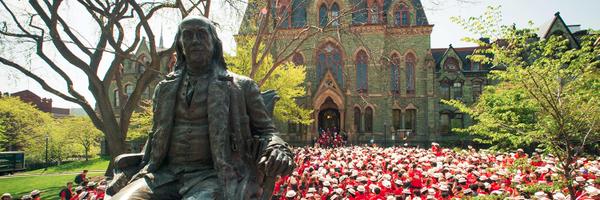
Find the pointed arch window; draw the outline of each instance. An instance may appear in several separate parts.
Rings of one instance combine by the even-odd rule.
[[[401,4],[395,9],[394,14],[394,19],[395,17],[394,24],[396,26],[409,26],[410,24],[410,13],[408,8],[409,7],[404,4]]]
[[[354,126],[356,130],[355,131],[359,132],[363,132],[361,125],[361,112],[360,108],[356,107],[354,109]]]
[[[127,84],[125,87],[125,93],[127,96],[129,98],[133,92],[134,88],[135,87],[131,84]]]
[[[414,109],[408,109],[405,111],[404,124],[404,129],[410,129],[414,131],[416,128],[416,110]]]
[[[408,53],[406,57],[406,71],[405,69],[406,77],[406,93],[409,94],[415,94],[415,68],[416,59],[414,55],[412,53]]]
[[[340,9],[337,3],[333,3],[333,5],[331,7],[331,16],[333,21],[332,22],[332,26],[335,27],[339,27],[340,23],[339,17],[340,13]]]
[[[373,111],[371,107],[367,107],[365,111],[365,132],[373,132]]]
[[[368,57],[365,51],[361,50],[357,53],[355,61],[356,65],[356,75],[357,87],[357,91],[362,92],[367,92],[368,90],[368,72],[367,68],[368,64]]]
[[[319,83],[323,77],[328,69],[332,74],[337,82],[338,86],[343,87],[343,63],[341,51],[338,46],[330,42],[329,42],[318,49],[317,56],[318,60],[317,61],[317,75]]]
[[[292,8],[291,6],[292,12],[292,17],[291,19],[293,28],[297,28],[306,26],[306,0],[292,0]]]
[[[119,93],[117,89],[116,88],[113,92],[113,103],[114,107],[118,107],[120,103],[119,98],[120,100],[119,95]]]
[[[328,10],[325,4],[322,4],[319,9],[319,26],[321,27],[325,27],[327,24],[329,20],[328,19]]]
[[[401,113],[402,113],[400,109],[393,109],[392,112],[393,110],[392,116],[393,114],[393,129],[396,130],[402,129],[402,122]]]
[[[400,56],[397,54],[393,54],[391,58],[390,67],[390,79],[391,91],[394,93],[399,93],[399,72]]]
[[[352,24],[355,25],[359,25],[366,24],[368,19],[368,13],[367,0],[354,0],[352,4],[354,7],[352,14]]]
[[[380,11],[379,6],[376,1],[374,1],[371,6],[369,14],[370,19],[370,23],[373,24],[378,24],[380,21]]]
[[[278,0],[277,3],[276,8],[277,6],[277,18],[276,22],[277,22],[279,28],[289,28],[290,22],[290,1],[288,0]]]
[[[299,66],[297,65],[304,65],[304,57],[299,53],[295,53],[292,58],[292,61],[295,65]]]

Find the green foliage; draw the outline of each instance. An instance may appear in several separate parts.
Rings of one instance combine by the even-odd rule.
[[[70,150],[79,155],[83,155],[87,159],[92,155],[98,155],[100,148],[100,143],[103,137],[102,132],[95,128],[95,127],[91,121],[88,117],[70,117],[68,118],[58,119],[58,121],[66,130],[66,134],[64,140],[66,140],[73,145]],[[57,137],[61,137],[57,135]]]
[[[302,124],[310,124],[312,120],[310,118],[311,111],[300,107],[296,102],[296,98],[300,97],[305,94],[304,86],[303,84],[306,77],[305,66],[296,66],[292,63],[288,62],[276,68],[269,79],[261,87],[261,91],[272,90],[276,90],[280,98],[275,107],[274,115],[278,120],[285,121],[290,121]],[[249,75],[252,67],[251,62],[252,57],[251,54],[254,37],[248,36],[238,36],[238,44],[235,56],[227,55],[226,60],[228,64],[229,70],[239,74]],[[274,64],[272,56],[269,53],[259,67],[254,80],[259,80],[263,78]],[[259,52],[263,52],[264,46],[261,44]],[[264,56],[261,54],[256,57]]]
[[[134,112],[130,120],[130,123],[126,141],[145,141],[148,137],[149,133],[151,132],[152,126],[153,113],[152,112],[151,103],[144,103],[140,108],[140,110]]]
[[[598,55],[600,55],[600,47],[592,45],[598,36],[593,34],[582,37],[578,46],[563,36],[554,35],[548,38],[538,38],[533,28],[518,29],[513,26],[497,26],[497,20],[489,20],[499,15],[499,7],[489,7],[482,17],[474,17],[467,19],[456,18],[452,19],[472,32],[484,37],[492,37],[493,43],[489,44],[478,42],[485,47],[469,58],[474,61],[490,64],[499,70],[493,70],[488,78],[499,81],[499,85],[487,86],[480,100],[471,106],[455,101],[444,102],[470,115],[478,124],[460,131],[483,136],[479,141],[488,143],[503,148],[510,148],[535,143],[558,155],[564,159],[569,151],[575,158],[580,151],[586,147],[597,148],[600,139],[600,76]],[[466,41],[478,41],[472,38]]]
[[[33,149],[40,148],[39,144],[44,144],[46,134],[49,134],[53,118],[49,114],[41,111],[31,105],[26,103],[15,97],[4,97],[0,99],[0,122],[4,128],[0,134],[4,141],[0,141],[0,147],[3,150],[12,150]]]

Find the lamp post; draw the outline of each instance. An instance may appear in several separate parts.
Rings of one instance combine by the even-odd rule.
[[[45,169],[49,168],[48,167],[48,149],[49,137],[48,133],[46,133],[45,140]]]

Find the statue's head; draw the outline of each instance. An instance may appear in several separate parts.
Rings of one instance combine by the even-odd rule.
[[[179,24],[177,33],[175,37],[176,45],[177,61],[175,69],[176,70],[186,67],[188,62],[199,63],[203,66],[212,66],[226,68],[226,64],[223,55],[222,43],[217,34],[215,26],[212,21],[202,16],[188,16]]]

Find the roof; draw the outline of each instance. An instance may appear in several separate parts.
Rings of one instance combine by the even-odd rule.
[[[461,47],[455,48],[451,46],[453,45],[449,45],[449,48],[432,48],[431,50],[432,56],[435,61],[436,67],[436,73],[437,71],[438,73],[441,68],[441,63],[450,51],[454,51],[457,56],[458,56],[463,67],[462,71],[470,71],[471,69],[471,60],[466,57],[473,54],[476,49],[481,49],[481,47]],[[481,67],[485,67],[488,65],[485,65]]]

